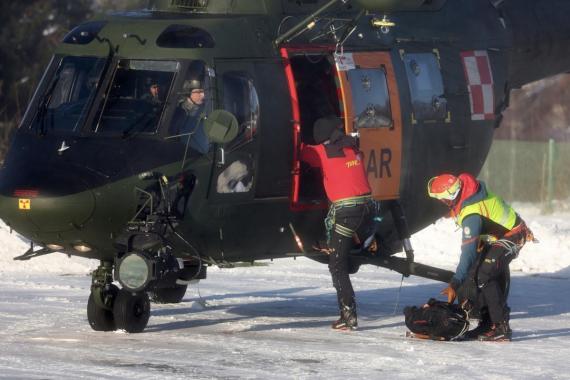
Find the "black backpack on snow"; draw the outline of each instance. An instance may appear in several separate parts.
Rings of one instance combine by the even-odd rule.
[[[451,304],[431,298],[426,304],[420,307],[413,306],[404,308],[405,321],[406,325],[410,331],[416,335],[416,337],[435,340],[455,340],[461,337],[469,328],[469,317],[467,312],[457,304]]]

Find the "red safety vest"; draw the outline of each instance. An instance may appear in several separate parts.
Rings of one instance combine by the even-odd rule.
[[[324,145],[308,145],[304,146],[301,155],[301,160],[306,162],[313,167],[320,167],[322,171],[325,189],[328,199],[333,202],[343,199],[368,194],[372,192],[368,182],[361,156],[351,148],[343,147],[344,157],[337,157],[331,158],[327,157],[326,151]]]

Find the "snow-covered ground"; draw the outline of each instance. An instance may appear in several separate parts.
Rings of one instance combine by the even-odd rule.
[[[20,379],[68,379],[91,378],[116,379],[190,379],[285,378],[368,379],[393,378],[570,379],[570,212],[562,207],[553,215],[541,215],[538,207],[518,205],[518,209],[540,240],[540,244],[528,245],[511,267],[513,271],[511,303],[514,338],[513,343],[439,342],[406,339],[402,312],[403,306],[420,304],[441,291],[444,284],[418,278],[405,278],[400,290],[401,275],[381,268],[364,267],[352,278],[357,293],[360,329],[354,332],[334,332],[328,324],[337,317],[336,300],[326,266],[304,259],[277,260],[261,267],[226,269],[209,268],[208,279],[189,289],[183,302],[176,305],[153,305],[148,328],[141,334],[93,332],[86,321],[86,306],[90,284],[89,273],[98,263],[56,254],[26,262],[14,262],[11,258],[27,250],[27,244],[9,232],[3,224],[0,229],[0,378]],[[457,261],[460,235],[451,221],[439,221],[412,238],[417,261],[453,270]]]

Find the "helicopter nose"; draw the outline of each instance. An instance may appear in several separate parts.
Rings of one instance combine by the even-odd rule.
[[[9,225],[18,232],[30,238],[39,233],[57,233],[82,228],[91,218],[95,210],[95,196],[77,177],[60,175],[52,170],[48,173],[28,172],[28,175],[17,175],[11,176],[0,174],[0,217]],[[51,178],[47,182],[45,178]]]

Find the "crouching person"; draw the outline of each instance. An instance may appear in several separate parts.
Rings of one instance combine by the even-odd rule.
[[[467,173],[458,175],[442,174],[431,179],[428,184],[428,196],[439,200],[447,205],[458,226],[462,227],[462,240],[460,261],[449,286],[441,292],[448,297],[448,302],[453,303],[456,297],[456,291],[462,286],[472,289],[470,300],[481,316],[479,326],[466,334],[466,338],[484,341],[511,341],[512,331],[509,325],[510,309],[507,304],[508,290],[510,279],[509,263],[517,257],[520,250],[526,242],[534,240],[532,233],[518,214],[498,196],[489,191],[484,183]]]

